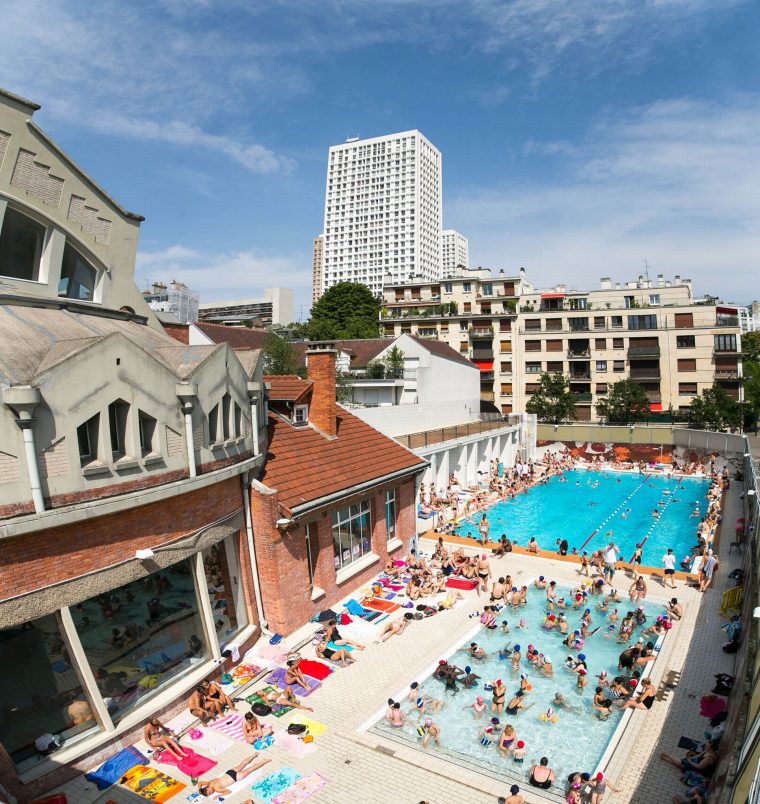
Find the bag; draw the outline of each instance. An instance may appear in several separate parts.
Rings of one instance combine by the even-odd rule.
[[[305,743],[309,743],[313,742],[313,735],[308,734],[308,733],[303,736],[302,741]]]
[[[203,732],[196,728],[194,728],[189,731],[189,735],[191,739],[196,740],[203,738]]]
[[[253,703],[251,708],[255,715],[262,717],[271,714],[272,710],[271,706],[270,706],[260,700],[259,702]]]
[[[298,735],[302,734],[306,731],[307,727],[303,724],[297,723],[291,723],[287,728],[287,733],[293,735]]]
[[[269,643],[271,645],[278,645],[281,641],[283,637],[280,634],[276,633],[270,638]]]
[[[232,675],[228,673],[224,673],[219,680],[222,685],[228,685],[233,683],[233,679]]]

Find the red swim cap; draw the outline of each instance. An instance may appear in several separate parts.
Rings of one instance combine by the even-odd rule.
[[[524,747],[524,742],[521,740],[520,739],[517,743],[517,747],[521,749],[522,748]]]

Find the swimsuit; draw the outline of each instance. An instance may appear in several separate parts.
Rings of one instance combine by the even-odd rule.
[[[552,783],[548,777],[545,781],[540,782],[535,779],[532,770],[529,777],[529,783],[533,786],[537,787],[541,789],[549,789]]]
[[[513,716],[517,714],[519,707],[519,706],[510,707],[508,706],[506,711],[508,712],[506,713]]]
[[[233,783],[237,781],[237,771],[233,769],[228,769],[225,773],[232,779]]]

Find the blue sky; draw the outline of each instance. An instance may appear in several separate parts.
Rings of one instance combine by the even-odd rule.
[[[523,265],[533,284],[596,287],[602,274],[621,281],[637,277],[647,259],[651,273],[692,277],[697,293],[710,292],[741,303],[760,297],[760,19],[757,4],[743,0],[474,0],[465,3],[446,0],[153,0],[149,2],[0,0],[0,16],[13,35],[0,48],[0,84],[43,105],[34,119],[125,207],[144,215],[137,269],[137,280],[178,278],[199,289],[204,300],[251,296],[272,285],[294,288],[297,314],[308,314],[312,237],[321,230],[327,148],[351,135],[372,136],[416,127],[443,152],[444,223],[469,236],[471,263],[515,273]]]

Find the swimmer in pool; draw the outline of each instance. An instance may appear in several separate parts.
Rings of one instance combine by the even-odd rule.
[[[466,706],[462,709],[471,709],[473,713],[473,718],[480,719],[483,714],[486,710],[486,705],[482,696],[477,696],[475,700],[472,704]]]

